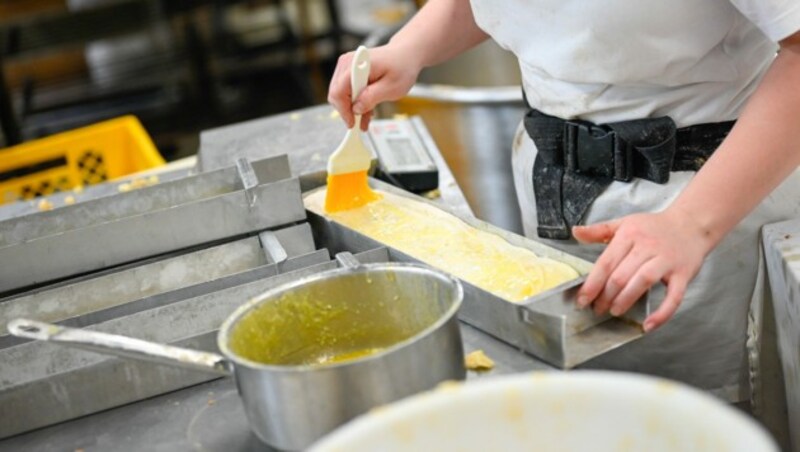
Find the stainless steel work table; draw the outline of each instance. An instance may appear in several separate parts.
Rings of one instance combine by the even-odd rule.
[[[180,450],[233,451],[267,449],[250,431],[232,378],[213,381],[64,423],[23,434],[0,441],[0,450],[72,451],[77,450],[127,451],[131,450],[170,451]],[[232,164],[237,157],[259,158],[288,153],[295,174],[312,174],[323,170],[328,156],[336,147],[344,132],[344,126],[328,106],[320,106],[204,132],[201,136],[201,147],[197,162],[205,171]],[[473,379],[534,370],[553,370],[551,366],[463,323],[462,334],[466,352],[482,349],[497,363],[495,369],[485,374],[470,373],[468,378]],[[463,195],[441,155],[435,151],[433,157],[439,168],[441,197],[438,201],[462,213],[471,213]]]
[[[774,322],[768,322],[773,313],[769,312],[765,314],[766,328],[774,328],[770,333],[775,336],[777,342],[776,347],[785,382],[786,413],[792,450],[796,452],[800,452],[800,270],[800,218],[765,226],[763,232],[763,241],[774,312]]]
[[[107,411],[24,434],[0,441],[0,450],[9,451],[130,451],[134,450],[161,451],[195,450],[229,452],[256,450],[270,450],[251,433],[233,379],[224,378]],[[462,335],[466,352],[482,348],[496,363],[495,369],[485,374],[469,373],[468,379],[482,378],[525,371],[553,369],[544,363],[462,323]]]

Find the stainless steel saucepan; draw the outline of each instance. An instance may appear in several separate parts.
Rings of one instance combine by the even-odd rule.
[[[9,323],[8,328],[13,335],[126,357],[185,367],[235,377],[251,428],[260,439],[273,447],[289,450],[304,449],[320,437],[346,421],[372,408],[433,387],[445,380],[464,379],[463,351],[456,313],[462,301],[462,287],[457,280],[427,267],[396,263],[361,265],[350,261],[350,266],[317,274],[271,290],[241,306],[222,325],[218,335],[219,354],[174,347],[116,335],[63,327],[20,318]]]

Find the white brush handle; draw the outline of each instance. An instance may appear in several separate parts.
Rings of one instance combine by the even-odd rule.
[[[356,115],[353,127],[349,129],[343,141],[330,157],[328,161],[328,175],[335,175],[368,170],[371,162],[372,154],[365,146],[361,138],[362,132],[360,128],[361,115]],[[353,103],[367,86],[370,70],[370,61],[368,48],[360,45],[354,55],[351,65],[351,98]]]
[[[371,62],[370,64],[369,50],[364,46],[359,46],[356,51],[352,61],[351,72],[351,101],[355,102],[358,97],[367,86],[369,77]],[[355,128],[359,127],[360,123],[361,115],[356,115],[354,125]]]

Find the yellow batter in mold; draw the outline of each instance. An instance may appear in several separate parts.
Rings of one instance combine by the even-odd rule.
[[[512,245],[500,237],[474,228],[456,217],[433,206],[409,198],[378,190],[382,198],[354,209],[329,213],[324,210],[325,190],[319,190],[305,197],[306,208],[346,226],[509,301],[518,302],[579,276],[576,270],[565,264],[551,259],[539,257],[530,250]]]

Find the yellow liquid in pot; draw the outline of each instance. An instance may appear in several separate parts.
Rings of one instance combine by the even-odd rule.
[[[333,364],[351,361],[369,356],[379,352],[384,349],[372,347],[370,348],[366,348],[354,350],[353,351],[337,353],[329,355],[324,355],[319,357],[318,362],[320,364]]]
[[[307,208],[352,229],[509,301],[518,302],[578,277],[578,272],[568,265],[551,259],[539,257],[530,250],[512,245],[500,237],[472,227],[451,214],[424,203],[390,193],[378,191],[379,199],[364,205],[347,210],[331,212],[324,208],[326,190],[319,190],[307,196],[304,201]]]
[[[421,303],[419,299],[409,296],[395,274],[389,272],[379,275],[357,274],[299,287],[260,304],[244,314],[231,329],[228,339],[228,345],[234,354],[258,363],[282,366],[326,365],[347,362],[366,357],[411,338],[436,322],[441,315],[441,308],[438,303]]]

